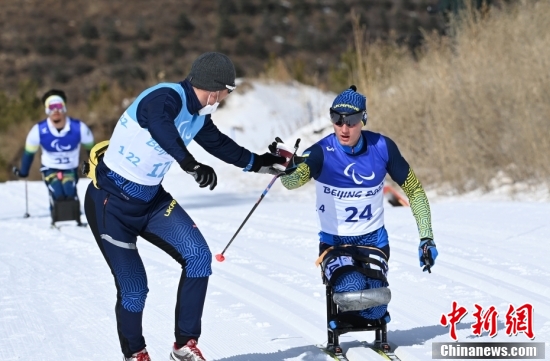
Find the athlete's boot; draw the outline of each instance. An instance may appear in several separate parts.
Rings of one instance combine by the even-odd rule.
[[[194,339],[190,339],[187,344],[180,348],[177,348],[177,344],[175,342],[170,356],[170,361],[206,361],[200,350],[196,346],[198,342]]]
[[[123,357],[123,361],[151,361],[151,359],[146,349],[144,347],[144,349],[140,351],[135,353],[129,358]]]

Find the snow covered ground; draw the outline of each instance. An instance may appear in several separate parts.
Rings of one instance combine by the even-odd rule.
[[[550,203],[510,200],[503,196],[481,200],[474,197],[435,198],[431,204],[435,238],[440,254],[431,274],[421,272],[417,257],[418,235],[410,209],[386,206],[385,220],[390,237],[391,252],[389,279],[392,296],[389,310],[393,319],[388,326],[388,337],[403,361],[430,360],[432,342],[450,342],[449,329],[440,325],[441,315],[451,313],[453,300],[469,311],[456,328],[459,341],[529,342],[523,333],[509,337],[505,332],[507,306],[533,305],[535,341],[546,343],[545,354],[550,358],[550,266],[549,261]],[[321,361],[330,359],[314,346],[326,340],[324,287],[314,262],[317,257],[318,242],[312,183],[291,193],[277,182],[226,253],[226,262],[214,262],[203,319],[203,333],[198,344],[208,361]],[[119,360],[120,355],[114,311],[116,290],[109,270],[88,228],[64,226],[60,230],[50,229],[46,189],[42,182],[28,182],[30,218],[25,219],[25,181],[12,181],[0,185],[0,360],[42,360],[46,361]],[[272,85],[254,82],[248,93],[232,95],[225,107],[213,116],[221,129],[234,135],[238,142],[260,153],[275,135],[294,141],[296,136],[304,137],[304,148],[322,135],[310,132],[325,125],[321,111],[328,108],[334,95],[295,85]],[[197,159],[214,166],[219,176],[218,187],[213,191],[198,188],[192,178],[175,167],[167,175],[164,185],[191,216],[206,237],[214,255],[223,249],[269,182],[270,176],[244,173],[213,158],[194,145],[190,149]],[[167,360],[172,341],[175,299],[180,270],[177,263],[159,249],[140,238],[138,248],[147,270],[150,290],[144,314],[144,333],[152,360]],[[481,337],[472,334],[474,303],[486,309],[494,305],[499,313],[497,337],[490,338],[485,331]],[[340,338],[345,349],[357,347],[359,341],[373,341],[373,333],[347,333]],[[83,199],[88,180],[79,182],[79,196]],[[236,113],[238,106],[246,106],[248,112]]]

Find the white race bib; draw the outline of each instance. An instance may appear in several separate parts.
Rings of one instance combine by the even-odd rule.
[[[323,232],[334,235],[347,236],[351,236],[367,234],[380,228],[384,225],[383,191],[384,181],[377,186],[369,188],[342,188],[327,185],[317,181],[316,184],[316,206],[320,228]]]
[[[131,119],[126,111],[121,117],[118,122],[109,143],[109,147],[105,154],[104,159],[105,164],[112,170],[123,177],[133,182],[144,185],[156,185],[160,183],[174,161],[174,159],[165,151],[160,146],[151,136],[147,129],[141,128],[136,120]]]

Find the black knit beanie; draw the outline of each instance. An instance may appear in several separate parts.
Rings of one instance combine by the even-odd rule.
[[[235,86],[235,82],[236,74],[234,66],[231,60],[226,55],[216,52],[208,52],[199,56],[193,63],[189,74],[186,78],[190,81],[191,85],[199,89],[210,91],[217,91],[227,89],[226,85],[233,87]]]

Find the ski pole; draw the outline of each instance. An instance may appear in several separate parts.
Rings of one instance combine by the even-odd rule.
[[[25,180],[25,195],[26,211],[24,215],[24,218],[29,218],[30,216],[30,214],[28,212],[28,195],[27,180]]]
[[[423,271],[427,270],[431,275],[431,265],[430,267],[428,252],[427,245],[424,245],[423,250],[423,260],[425,264]]]
[[[425,257],[424,261],[425,263],[425,267],[424,265],[423,271],[427,269],[427,270],[431,275],[431,265],[430,267],[429,263],[426,263],[428,259],[429,258]]]
[[[27,180],[25,180],[25,204],[26,206],[25,211],[24,218],[29,218],[30,216],[30,214],[28,212],[28,195],[27,184]],[[12,173],[16,176],[19,177],[19,170],[18,168],[14,166],[12,169]]]
[[[223,262],[225,259],[224,254],[225,252],[231,244],[238,234],[251,215],[265,196],[271,187],[279,176],[280,175],[275,175],[261,195],[253,207],[239,227],[229,242],[220,254],[218,254],[214,257],[220,262]]]
[[[280,175],[275,175],[262,193],[260,197],[239,227],[235,233],[221,253],[217,254],[215,257],[217,261],[222,262],[225,260],[224,254],[225,252],[231,244],[252,214],[258,206],[270,189],[276,180]],[[296,142],[294,149],[295,149],[294,155],[296,153],[300,142],[300,138]]]

